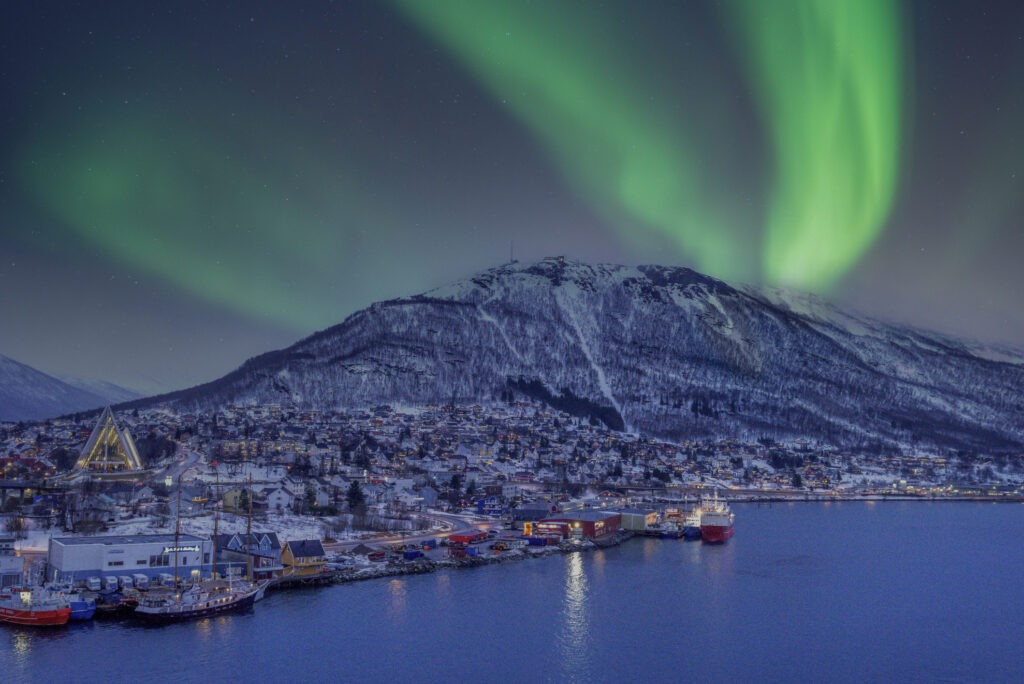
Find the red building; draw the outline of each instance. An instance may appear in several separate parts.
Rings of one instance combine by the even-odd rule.
[[[451,534],[448,539],[450,543],[457,544],[472,544],[481,543],[487,540],[488,537],[486,532],[482,531],[472,532]]]
[[[602,511],[577,511],[573,512],[561,513],[556,516],[539,521],[535,526],[536,534],[557,534],[565,538],[577,536],[587,539],[599,539],[616,532],[621,528],[621,513]]]

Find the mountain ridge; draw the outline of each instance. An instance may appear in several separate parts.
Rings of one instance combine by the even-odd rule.
[[[132,391],[104,381],[73,378],[59,378],[0,354],[0,421],[38,420],[56,417],[63,414],[103,407],[105,405],[128,400],[139,395]]]
[[[418,295],[378,302],[290,346],[254,357],[232,372],[210,383],[130,404],[136,406],[170,403],[183,407],[212,408],[229,403],[268,402],[323,409],[387,403],[486,402],[523,394],[619,429],[673,439],[740,436],[803,437],[857,449],[1019,451],[1024,444],[1023,409],[1017,388],[1024,386],[1024,354],[993,349],[843,311],[814,296],[750,287],[738,287],[682,267],[592,265],[551,258],[530,264],[506,264]]]

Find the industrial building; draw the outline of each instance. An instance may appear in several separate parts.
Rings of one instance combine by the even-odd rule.
[[[551,534],[560,535],[565,538],[601,539],[616,532],[621,528],[622,516],[619,512],[599,511],[590,510],[560,513],[556,516],[543,519],[535,525],[535,532],[542,535]]]
[[[634,509],[626,509],[621,512],[622,517],[622,521],[621,525],[623,529],[631,531],[642,532],[651,526],[659,523],[659,514],[657,510]]]
[[[121,586],[130,586],[141,582],[167,582],[177,572],[177,577],[186,579],[210,574],[211,570],[212,541],[188,534],[178,535],[177,543],[173,534],[102,536],[50,538],[47,565],[47,577],[82,582],[97,578],[106,586],[112,586],[111,577]]]
[[[0,538],[0,587],[6,587],[23,583],[24,567],[24,559],[16,555],[15,548],[15,539],[11,537]]]

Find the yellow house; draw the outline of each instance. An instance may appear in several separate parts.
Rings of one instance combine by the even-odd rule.
[[[242,506],[243,500],[243,492],[248,491],[244,488],[240,487],[234,487],[224,492],[222,496],[223,506],[225,510],[235,511],[245,513],[247,508]]]
[[[283,577],[299,578],[316,576],[322,574],[326,567],[326,555],[320,540],[286,541],[282,551],[282,564],[284,568]]]

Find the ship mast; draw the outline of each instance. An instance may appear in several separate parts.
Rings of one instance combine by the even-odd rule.
[[[217,538],[219,526],[219,512],[217,507],[219,502],[218,496],[219,492],[219,469],[216,470],[216,486],[214,492],[214,511],[215,515],[214,522],[214,528],[212,540],[212,552],[211,579],[216,581],[217,577],[216,567],[217,563]]]
[[[247,580],[252,583],[252,558],[253,552],[251,534],[252,512],[252,477],[250,473],[248,480],[248,486],[249,490],[248,505],[246,539],[247,553]]]
[[[174,587],[177,589],[179,581],[179,549],[180,527],[181,486],[181,481],[184,470],[178,477],[177,499],[176,510],[176,519],[174,541]]]

